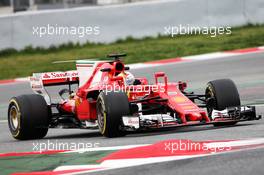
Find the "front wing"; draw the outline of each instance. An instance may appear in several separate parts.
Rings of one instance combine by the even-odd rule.
[[[262,119],[260,118],[263,116],[259,115],[257,117],[256,111],[256,107],[254,106],[241,106],[237,107],[230,107],[223,110],[213,110],[212,114],[210,117],[211,121],[210,122],[200,121],[190,121],[186,123],[180,123],[177,119],[173,117],[168,114],[154,114],[150,115],[128,116],[123,116],[122,120],[123,122],[124,129],[130,131],[144,129],[166,128],[172,127],[189,126],[209,125],[211,124],[228,123],[232,122],[233,123],[245,121],[256,120]]]

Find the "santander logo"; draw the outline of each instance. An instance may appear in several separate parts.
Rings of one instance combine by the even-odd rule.
[[[78,77],[78,72],[74,71],[70,71],[72,72],[53,72],[45,73],[42,75],[42,79],[54,79],[65,78],[69,78]]]
[[[49,79],[51,77],[47,74],[49,73],[45,73],[42,77],[44,79]]]

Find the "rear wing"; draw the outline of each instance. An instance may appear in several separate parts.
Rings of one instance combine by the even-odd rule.
[[[45,88],[47,86],[65,85],[78,84],[79,82],[78,72],[76,71],[69,71],[65,72],[53,72],[37,73],[33,73],[32,77],[30,77],[30,84],[32,89],[35,93],[43,96],[48,104],[50,105],[51,103],[51,99],[48,93]]]
[[[77,84],[80,86],[79,87],[84,85],[89,79],[93,74],[94,71],[99,65],[110,61],[104,60],[105,61],[87,60],[77,60],[76,62],[76,66],[77,70],[68,71],[64,72],[53,72],[37,73],[33,73],[32,77],[30,77],[30,82],[32,90],[36,93],[43,96],[48,104],[51,104],[51,99],[48,93],[45,88],[47,86],[66,85]]]
[[[33,73],[33,75],[34,76],[30,77],[30,82],[34,84],[35,83],[41,81],[43,86],[63,85],[72,84],[77,84],[79,81],[78,72],[76,71],[69,71],[65,72],[55,72],[37,73]]]

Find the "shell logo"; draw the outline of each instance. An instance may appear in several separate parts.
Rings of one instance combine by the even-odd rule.
[[[182,103],[188,101],[183,97],[175,97],[175,102],[178,103]]]
[[[194,109],[195,107],[191,105],[187,105],[189,106],[183,106],[184,111],[185,110]]]

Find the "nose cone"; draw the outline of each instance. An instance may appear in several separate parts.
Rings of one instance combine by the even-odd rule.
[[[194,112],[195,113],[191,113],[189,116],[189,120],[194,121],[198,121],[202,120],[202,115],[200,113]]]

